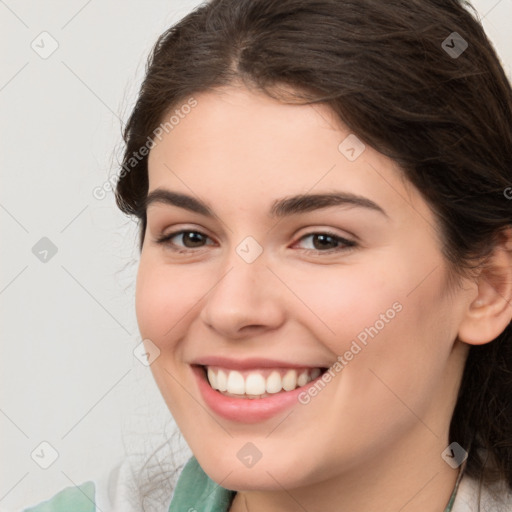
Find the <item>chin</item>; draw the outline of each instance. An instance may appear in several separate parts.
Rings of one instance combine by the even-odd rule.
[[[268,461],[260,460],[251,467],[245,467],[237,458],[235,464],[232,458],[223,461],[214,456],[206,460],[196,456],[203,469],[211,479],[223,487],[231,490],[240,491],[258,490],[265,491],[282,491],[283,487],[287,489],[292,489],[310,484],[314,471],[309,471],[302,462],[302,467],[285,460],[272,460]],[[302,470],[290,472],[290,468]]]

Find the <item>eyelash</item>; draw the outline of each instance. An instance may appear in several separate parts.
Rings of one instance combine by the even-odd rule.
[[[317,235],[326,235],[344,246],[325,250],[313,249],[302,249],[305,253],[309,254],[313,253],[318,254],[347,252],[357,247],[357,243],[351,240],[346,239],[328,231],[317,231],[319,232],[314,232],[303,235],[299,240],[300,241],[306,238]],[[204,246],[196,248],[184,248],[177,249],[175,244],[169,241],[176,236],[187,233],[193,233],[198,234],[206,238],[210,238],[208,236],[200,231],[192,230],[180,230],[158,237],[155,241],[157,244],[166,245],[173,251],[179,253],[190,253],[203,248]]]

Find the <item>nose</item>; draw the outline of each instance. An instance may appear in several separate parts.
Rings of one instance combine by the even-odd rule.
[[[252,336],[276,329],[285,321],[284,291],[282,286],[267,266],[262,256],[252,263],[246,263],[235,254],[219,274],[213,287],[207,295],[200,316],[205,324],[219,335],[225,338],[239,339],[248,336]]]

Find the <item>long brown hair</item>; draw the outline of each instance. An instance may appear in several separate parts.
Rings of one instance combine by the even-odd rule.
[[[124,131],[126,148],[115,200],[122,211],[140,219],[140,248],[143,244],[146,225],[145,199],[148,191],[147,155],[133,161],[133,155],[146,145],[173,110],[188,103],[192,95],[239,81],[285,102],[284,90],[294,90],[296,101],[327,104],[359,139],[398,162],[406,178],[415,185],[435,213],[443,242],[443,252],[455,276],[465,275],[475,260],[490,254],[499,231],[512,224],[512,203],[505,192],[512,184],[512,90],[496,54],[469,2],[442,0],[214,0],[200,6],[160,36],[150,56],[140,94]],[[512,324],[488,345],[471,346],[449,432],[449,438],[470,451],[465,471],[472,477],[505,480],[512,488]],[[495,460],[492,473],[487,459]]]

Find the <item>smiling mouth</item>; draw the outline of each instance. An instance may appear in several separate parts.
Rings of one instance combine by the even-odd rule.
[[[257,399],[269,397],[277,394],[289,392],[301,387],[305,386],[322,375],[329,368],[264,368],[248,370],[236,370],[215,366],[201,366],[206,380],[211,388],[225,396],[248,399]]]

